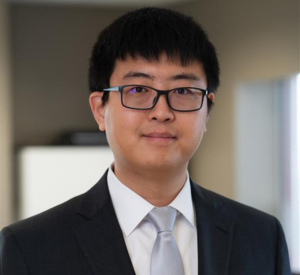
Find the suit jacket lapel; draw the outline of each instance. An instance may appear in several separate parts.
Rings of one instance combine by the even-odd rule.
[[[192,194],[196,211],[198,246],[198,275],[225,275],[229,274],[229,269],[233,239],[235,222],[229,217],[222,213],[223,202],[216,197],[213,193],[202,188],[192,182]]]
[[[74,230],[74,234],[94,274],[99,275],[103,274],[108,275],[135,275],[134,269],[131,262],[126,246],[121,229],[116,216],[109,193],[107,183],[107,173],[105,173],[98,183],[82,197],[82,202],[78,210]],[[198,243],[198,275],[229,275],[229,270],[235,223],[227,216],[222,212],[223,202],[210,192],[202,188],[191,181],[192,191],[192,195],[195,206],[196,212]]]
[[[117,275],[121,274],[128,275],[133,275],[135,274],[126,246],[121,229],[118,222],[110,197],[107,184],[107,172],[104,175],[96,185],[83,196],[82,203],[77,212],[80,225],[75,227],[74,234],[94,274]]]

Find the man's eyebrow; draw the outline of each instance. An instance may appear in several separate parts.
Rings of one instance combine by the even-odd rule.
[[[130,78],[141,78],[154,79],[154,76],[152,76],[148,74],[140,72],[132,71],[129,72],[123,76],[123,79]]]
[[[182,73],[170,77],[169,79],[174,81],[179,80],[191,80],[196,81],[200,80],[200,77],[192,73]],[[154,80],[155,77],[151,75],[142,72],[134,71],[130,71],[123,76],[123,79],[132,78],[145,78],[149,79]]]
[[[171,80],[192,80],[196,81],[200,80],[200,78],[194,74],[192,73],[184,73],[176,75],[170,77]]]

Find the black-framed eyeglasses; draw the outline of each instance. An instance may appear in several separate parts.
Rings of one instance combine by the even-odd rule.
[[[169,90],[159,90],[151,87],[140,85],[126,85],[122,86],[119,86],[101,89],[101,90],[106,92],[119,91],[121,96],[121,102],[124,107],[132,109],[141,110],[147,110],[153,108],[156,104],[161,94],[162,95],[166,95],[167,105],[172,109],[176,111],[185,112],[189,112],[198,110],[202,108],[204,97],[208,94],[208,90],[198,88],[190,87],[182,87]]]

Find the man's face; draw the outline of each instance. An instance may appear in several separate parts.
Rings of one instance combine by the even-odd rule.
[[[109,144],[114,154],[116,168],[131,169],[138,171],[145,169],[157,171],[170,171],[186,169],[189,161],[199,145],[206,130],[207,114],[207,99],[205,96],[202,108],[198,111],[188,112],[180,112],[170,109],[163,94],[152,110],[133,110],[122,106],[119,92],[110,92],[108,101],[103,107],[101,100],[102,93],[94,92],[90,98],[91,108],[101,131],[105,130]],[[158,61],[149,61],[142,58],[133,58],[128,56],[124,61],[117,59],[110,81],[110,87],[134,84],[149,86],[161,90],[168,90],[180,87],[195,87],[207,89],[207,82],[202,65],[196,61],[186,66],[182,66],[178,59],[170,60],[163,54]],[[213,100],[214,95],[209,93],[209,97]]]

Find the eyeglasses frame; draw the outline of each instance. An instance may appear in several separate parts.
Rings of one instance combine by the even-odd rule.
[[[194,87],[180,87],[169,90],[159,90],[152,87],[143,85],[131,84],[132,85],[113,86],[115,87],[105,88],[101,88],[100,91],[108,92],[119,91],[120,93],[121,99],[121,103],[123,107],[136,110],[149,110],[155,107],[155,106],[159,99],[160,95],[166,95],[167,105],[168,103],[169,108],[175,111],[182,112],[189,112],[196,111],[201,109],[203,105],[204,97],[208,95],[208,90]],[[179,110],[172,107],[169,101],[169,99],[168,94],[172,91],[177,90],[175,89],[180,89],[182,88],[190,88],[199,90],[203,92],[202,100],[201,103],[200,107],[195,109],[189,110]],[[147,108],[137,108],[131,107],[124,105],[123,100],[123,89],[126,87],[131,87],[129,86],[143,87],[152,89],[156,91],[157,95],[156,99],[151,107]]]

